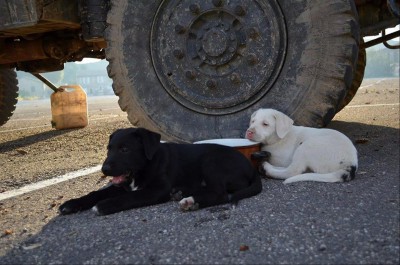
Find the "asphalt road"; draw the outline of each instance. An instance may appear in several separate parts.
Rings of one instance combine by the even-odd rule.
[[[0,240],[0,264],[97,264],[146,263],[163,264],[170,263],[275,264],[279,263],[300,264],[399,264],[400,247],[399,206],[399,79],[393,80],[365,80],[352,103],[338,114],[329,126],[346,134],[355,142],[359,157],[359,169],[355,180],[347,183],[332,184],[307,182],[285,185],[279,180],[263,180],[263,190],[260,195],[241,201],[236,208],[226,205],[212,207],[194,212],[182,213],[175,202],[121,212],[113,215],[100,217],[89,211],[67,216],[57,216],[57,206],[67,199],[82,195],[107,183],[100,173],[95,173],[18,196],[0,201],[0,224],[2,228]],[[123,115],[112,107],[105,109],[106,99],[99,104],[103,116],[117,115],[92,122],[87,128],[54,135],[54,131],[43,122],[49,119],[46,108],[38,115],[34,115],[32,110],[18,117],[19,108],[12,121],[0,129],[0,158],[6,171],[0,171],[0,180],[7,183],[19,182],[16,186],[9,184],[2,186],[3,193],[31,182],[63,174],[75,167],[66,167],[61,163],[47,163],[42,169],[46,174],[30,173],[42,171],[31,160],[40,155],[35,148],[43,147],[38,142],[56,146],[68,136],[67,144],[85,141],[101,147],[107,139],[105,133],[119,126],[128,126]],[[80,167],[97,165],[105,155],[100,149],[94,148],[100,154],[92,156],[90,149],[75,154],[83,161]],[[26,127],[41,127],[21,130],[18,119],[24,119]],[[78,144],[68,147],[71,152],[84,146]],[[22,179],[26,175],[32,175],[24,181],[18,182],[18,173]],[[33,115],[31,123],[26,124],[28,113]],[[22,162],[29,164],[28,170],[24,171]],[[52,156],[52,149],[46,149],[47,156]],[[111,105],[115,104],[115,98],[110,98]],[[66,161],[74,161],[65,154]]]

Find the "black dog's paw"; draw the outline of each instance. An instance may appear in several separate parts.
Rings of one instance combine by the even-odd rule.
[[[92,206],[92,211],[95,212],[96,215],[106,215],[115,213],[119,211],[117,207],[118,204],[113,203],[113,200],[109,199],[110,200],[105,200],[101,201],[98,203],[93,207]]]
[[[82,207],[82,206],[78,199],[73,199],[66,201],[66,202],[59,206],[59,213],[63,215],[65,215],[75,213],[81,211]]]
[[[100,211],[99,208],[97,205],[91,208],[91,209],[95,214],[101,216],[99,215],[104,215],[104,214],[101,207],[100,206]]]
[[[189,211],[198,210],[199,208],[199,204],[195,202],[194,198],[191,196],[186,198],[185,198],[180,201],[179,204],[181,210],[184,211]]]

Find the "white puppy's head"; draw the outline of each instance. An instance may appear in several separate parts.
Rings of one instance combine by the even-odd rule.
[[[260,142],[264,144],[272,144],[277,142],[281,139],[283,139],[293,126],[293,120],[289,117],[283,113],[272,109],[260,109],[252,114],[249,127],[246,132],[246,138],[250,140]]]

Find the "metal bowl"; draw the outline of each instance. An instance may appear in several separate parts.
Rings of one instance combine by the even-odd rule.
[[[252,162],[254,166],[258,165],[259,160],[257,159],[252,158],[252,154],[259,152],[260,152],[261,148],[261,143],[251,141],[247,139],[239,138],[225,138],[223,139],[213,139],[205,140],[194,142],[194,144],[205,144],[207,143],[218,144],[232,147],[239,151],[247,158]]]

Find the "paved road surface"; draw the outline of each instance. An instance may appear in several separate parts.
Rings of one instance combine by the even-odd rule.
[[[299,183],[284,185],[279,180],[263,180],[263,192],[258,196],[241,201],[235,209],[226,204],[194,212],[182,213],[175,202],[127,211],[108,216],[97,217],[90,211],[68,216],[58,216],[56,209],[64,200],[84,194],[105,184],[107,180],[100,177],[101,173],[94,173],[19,196],[0,201],[0,225],[3,230],[0,239],[0,264],[36,264],[41,263],[58,264],[93,263],[97,264],[146,263],[199,263],[203,264],[216,263],[262,263],[319,264],[324,263],[347,264],[399,264],[399,79],[390,81],[366,80],[352,103],[337,115],[329,127],[342,131],[355,142],[359,153],[359,170],[356,178],[353,182],[336,184],[318,183]],[[7,158],[14,167],[9,167],[0,174],[3,181],[18,182],[18,176],[8,177],[16,172],[22,172],[17,163],[35,153],[36,142],[35,134],[48,135],[51,129],[46,128],[7,132],[16,129],[13,122],[0,129],[0,158]],[[75,131],[55,135],[49,143],[47,139],[38,139],[54,146],[61,139],[71,137],[78,142],[96,134],[98,140],[92,140],[93,146],[108,139],[95,132],[104,132],[125,124],[123,115],[103,123],[91,123],[90,128],[79,130],[81,134],[75,135]],[[85,150],[84,154],[75,154],[82,158],[89,155],[86,166],[96,165],[105,156],[91,156],[91,150]],[[65,173],[66,168],[59,163],[51,163],[42,170],[51,173]],[[4,193],[11,189],[13,185],[4,185]],[[37,172],[32,165],[26,173]],[[18,145],[18,139],[26,141],[23,145]]]

